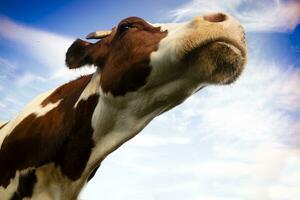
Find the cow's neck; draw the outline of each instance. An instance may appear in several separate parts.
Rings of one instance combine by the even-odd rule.
[[[99,93],[99,99],[91,120],[92,122],[94,147],[93,149],[82,178],[87,179],[95,168],[99,166],[102,160],[110,153],[115,150],[125,142],[132,138],[138,133],[159,113],[159,109],[155,109],[150,112],[138,110],[138,104],[145,103],[144,100],[147,101],[147,96],[139,94],[133,93],[122,96],[113,97],[111,94],[103,94],[100,87],[101,73],[97,72],[93,75],[91,80],[82,93],[77,103],[86,100],[91,96]],[[140,98],[136,98],[138,94]]]
[[[93,151],[90,161],[97,165],[102,160],[110,153],[115,150],[124,143],[136,135],[156,116],[156,112],[145,114],[147,115],[138,115],[138,113],[135,113],[131,106],[125,107],[124,108],[116,107],[109,103],[105,102],[105,100],[100,97],[100,99],[95,111],[92,122],[94,129],[94,133],[93,138],[96,144],[95,148]]]
[[[82,94],[82,97],[86,98],[94,93],[98,92],[100,96],[92,117],[93,139],[95,145],[93,149],[87,165],[85,177],[88,178],[91,172],[97,167],[98,167],[104,158],[113,151],[140,132],[151,120],[163,112],[177,105],[183,101],[198,88],[190,86],[193,84],[189,80],[179,79],[181,83],[161,86],[159,89],[155,88],[146,90],[140,90],[136,92],[130,92],[123,96],[118,96],[114,97],[110,94],[103,94],[100,85],[101,74],[97,73],[93,77],[90,83]],[[95,85],[97,82],[98,86]]]

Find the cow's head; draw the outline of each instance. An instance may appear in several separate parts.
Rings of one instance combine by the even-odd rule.
[[[158,101],[168,101],[168,99],[176,99],[176,104],[204,86],[211,84],[225,84],[232,83],[242,72],[246,59],[246,47],[244,31],[240,24],[232,17],[223,13],[219,13],[203,16],[198,16],[188,22],[183,23],[161,24],[151,24],[137,17],[132,17],[122,20],[118,26],[107,32],[100,31],[88,35],[87,39],[101,39],[95,43],[91,43],[78,39],[74,42],[67,52],[66,63],[69,68],[78,68],[84,65],[94,65],[98,67],[98,71],[101,75],[101,95],[105,95],[115,97],[119,97],[129,95],[140,94],[159,99]]]

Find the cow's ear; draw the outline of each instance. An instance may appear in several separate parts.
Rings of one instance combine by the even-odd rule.
[[[73,43],[69,48],[66,54],[66,58],[65,62],[69,69],[79,68],[83,66],[83,65],[92,64],[93,64],[92,58],[90,54],[90,49],[93,44],[82,40],[80,39],[75,40]]]

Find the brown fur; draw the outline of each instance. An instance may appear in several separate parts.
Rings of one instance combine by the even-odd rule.
[[[21,170],[30,167],[37,167],[48,163],[55,162],[61,169],[63,174],[74,180],[80,177],[83,171],[93,146],[91,120],[94,109],[98,101],[99,95],[90,96],[86,101],[80,101],[74,110],[74,106],[83,90],[90,80],[91,76],[86,76],[66,84],[59,88],[42,103],[44,106],[48,103],[52,103],[61,100],[60,104],[55,108],[43,116],[37,118],[35,114],[28,115],[23,121],[19,123],[3,142],[0,152],[0,186],[8,187],[10,179],[14,177],[17,170]]]
[[[80,40],[76,40],[67,52],[66,62],[69,68],[77,68],[85,64],[93,64],[101,68],[101,86],[104,92],[108,93],[109,92],[116,96],[126,94],[127,92],[134,91],[146,84],[146,79],[151,71],[151,67],[149,66],[150,56],[151,52],[157,50],[159,41],[167,36],[167,32],[161,32],[159,27],[154,27],[147,23],[142,19],[135,17],[131,17],[121,21],[117,28],[113,29],[112,34],[94,44],[93,44]],[[127,31],[123,28],[127,26],[131,26]]]
[[[90,81],[92,77],[92,75],[87,75],[89,76],[83,76],[77,79],[72,81],[67,84],[65,84],[56,89],[53,93],[44,100],[41,105],[44,107],[48,104],[51,103],[55,103],[60,100],[63,99],[70,98],[70,100],[75,101],[69,97],[73,97],[78,99],[80,95],[84,89]]]

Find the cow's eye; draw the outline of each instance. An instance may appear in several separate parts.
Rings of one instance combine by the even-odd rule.
[[[135,26],[130,24],[124,24],[120,26],[120,30],[121,32],[126,31],[132,28],[135,28]]]

